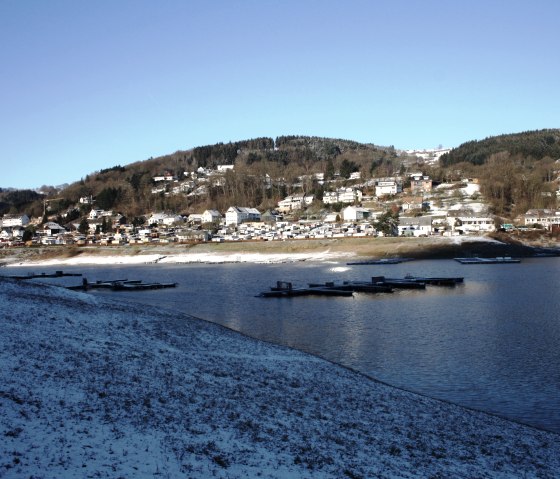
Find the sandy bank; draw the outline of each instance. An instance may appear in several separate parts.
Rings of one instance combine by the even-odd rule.
[[[195,318],[119,303],[54,287],[0,279],[0,434],[0,476],[13,477],[180,477],[263,478],[422,477],[557,477],[560,472],[560,442],[558,436],[392,388],[303,353],[257,341]]]
[[[7,265],[68,265],[91,264],[186,263],[213,263],[236,262],[267,263],[306,261],[322,261],[345,260],[360,258],[408,257],[419,258],[452,258],[458,256],[531,256],[534,250],[521,244],[508,243],[487,237],[430,237],[428,238],[356,238],[270,242],[209,243],[190,245],[155,245],[99,247],[45,247],[5,250],[0,253],[0,263]]]

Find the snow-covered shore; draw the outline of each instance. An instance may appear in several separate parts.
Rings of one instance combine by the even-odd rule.
[[[199,263],[211,264],[230,263],[281,263],[307,261],[327,261],[354,256],[352,253],[332,253],[326,251],[311,253],[252,253],[236,252],[226,253],[200,253],[140,254],[136,255],[118,254],[109,256],[97,255],[84,255],[69,257],[59,257],[34,261],[14,262],[6,266],[35,266],[80,265],[97,264],[101,265],[112,264],[128,265],[153,263],[172,264]]]
[[[458,254],[463,247],[470,248],[475,244],[480,248],[505,246],[504,243],[488,237],[456,237],[370,239],[363,242],[355,239],[335,240],[324,240],[329,246],[324,246],[318,241],[295,240],[288,242],[240,243],[231,245],[214,245],[210,244],[198,245],[187,249],[180,245],[148,245],[132,248],[124,246],[83,248],[66,248],[62,246],[46,249],[44,253],[22,250],[19,255],[4,256],[4,266],[53,266],[98,264],[96,265],[117,264],[125,265],[154,263],[173,264],[202,263],[207,264],[230,263],[284,263],[306,261],[342,261],[358,257],[383,257],[406,256],[434,248],[454,248]],[[33,252],[38,254],[25,254]]]
[[[560,473],[560,436],[386,386],[343,368],[288,348],[262,343],[197,318],[108,300],[55,287],[0,278],[0,438],[0,477],[72,478],[77,477],[143,477],[234,478],[507,477],[558,477]]]

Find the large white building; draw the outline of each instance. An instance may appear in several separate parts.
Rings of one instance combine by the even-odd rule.
[[[261,217],[260,213],[257,209],[253,208],[232,206],[226,211],[225,217],[225,221],[226,225],[237,225],[243,223],[243,222],[260,221]]]
[[[495,221],[492,217],[482,216],[462,216],[448,215],[447,221],[452,231],[458,232],[464,234],[476,234],[492,232],[496,231]]]
[[[322,200],[324,204],[347,203],[360,203],[362,200],[362,191],[354,188],[341,188],[336,191],[332,192],[325,192]]]
[[[314,198],[313,195],[303,196],[305,195],[294,195],[292,196],[287,196],[285,199],[278,202],[278,211],[285,213],[294,210],[302,209],[312,204]]]
[[[22,215],[8,215],[3,216],[0,223],[3,228],[15,227],[20,226],[26,226],[30,220],[28,216],[24,214]]]
[[[371,211],[365,208],[350,205],[343,209],[342,213],[344,221],[360,221],[368,219],[371,217]]]
[[[432,218],[429,216],[422,216],[418,217],[400,217],[398,227],[398,236],[413,236],[417,237],[422,236],[428,236],[433,232],[432,223]]]
[[[560,224],[560,210],[544,209],[530,209],[524,214],[525,220],[525,225],[533,225],[538,224],[547,227],[549,227],[554,224],[556,225]]]
[[[384,196],[391,195],[395,195],[402,192],[402,183],[400,180],[393,178],[382,179],[376,180],[375,187],[375,196],[379,197]]]
[[[180,215],[161,213],[152,213],[147,219],[147,224],[150,225],[154,224],[161,225],[165,225],[169,226],[177,222],[180,222],[184,219]]]

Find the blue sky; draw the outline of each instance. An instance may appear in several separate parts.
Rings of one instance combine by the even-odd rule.
[[[91,172],[202,145],[266,136],[298,134],[343,138],[406,149],[458,145],[463,142],[499,134],[560,126],[560,36],[557,32],[560,4],[557,0],[417,0],[345,0],[226,1],[152,0],[0,0],[0,187],[28,188],[74,182]]]

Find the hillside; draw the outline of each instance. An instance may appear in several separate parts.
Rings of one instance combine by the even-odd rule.
[[[513,218],[531,208],[557,208],[556,192],[559,187],[558,180],[560,176],[560,129],[547,129],[492,137],[479,141],[471,141],[463,144],[441,157],[441,171],[461,171],[466,176],[470,175],[480,178],[481,192],[490,204],[495,214],[508,218]]]
[[[0,191],[0,214],[25,212],[30,216],[42,216],[43,212],[65,224],[87,214],[92,206],[78,202],[83,198],[94,198],[96,208],[118,212],[131,221],[153,211],[166,211],[185,215],[215,208],[223,212],[231,205],[250,206],[264,210],[275,207],[278,201],[289,195],[303,193],[321,198],[324,192],[358,183],[365,194],[373,194],[372,179],[420,171],[431,176],[435,183],[461,180],[465,178],[479,178],[482,194],[489,203],[494,214],[511,219],[531,208],[555,208],[558,187],[560,148],[560,130],[549,129],[500,136],[465,143],[442,156],[440,165],[428,167],[422,160],[389,147],[340,139],[300,136],[282,136],[275,138],[260,138],[202,146],[126,165],[120,165],[94,172],[60,191],[53,189],[44,196],[31,191]],[[360,175],[360,181],[349,179],[357,171]]]
[[[530,477],[556,477],[560,468],[560,448],[557,435],[393,388],[317,358],[288,348],[263,343],[195,318],[148,307],[113,302],[59,288],[0,278],[0,435],[0,477],[140,477],[296,478]]]
[[[390,175],[401,164],[393,147],[383,147],[346,140],[301,136],[283,136],[276,138],[259,138],[197,147],[125,165],[119,165],[93,172],[61,190],[50,187],[41,187],[42,194],[29,190],[0,189],[0,215],[23,213],[40,218],[45,210],[50,217],[63,216],[62,222],[73,220],[88,212],[91,206],[79,204],[80,198],[94,197],[98,208],[116,210],[130,219],[152,211],[171,211],[186,214],[209,208],[226,209],[232,204],[248,205],[265,209],[274,207],[278,201],[288,194],[304,189],[310,194],[322,195],[322,187],[310,176],[321,172],[329,179],[340,173],[342,181],[355,171],[362,171],[365,177],[374,174]],[[214,170],[223,165],[234,165],[234,170],[225,170],[220,177],[208,178],[202,170]],[[176,180],[162,185],[153,179],[166,174]],[[307,176],[305,185],[298,179]],[[172,190],[178,184],[178,191]]]
[[[477,165],[482,165],[486,163],[495,155],[499,153],[506,153],[512,156],[519,156],[530,162],[536,162],[547,158],[560,159],[560,129],[543,129],[543,130],[501,135],[487,138],[483,140],[475,140],[464,143],[445,154],[440,159],[442,167],[447,167],[458,163],[465,162]]]
[[[353,171],[361,171],[364,178],[377,174],[384,176],[394,173],[401,163],[393,147],[383,147],[346,140],[299,136],[282,136],[277,138],[259,138],[235,142],[203,146],[123,166],[119,165],[92,173],[58,193],[63,200],[49,205],[50,215],[65,211],[69,206],[77,203],[81,197],[94,197],[98,208],[116,210],[128,217],[135,217],[150,211],[173,211],[185,214],[209,208],[226,209],[232,204],[248,205],[265,209],[275,207],[277,201],[289,194],[303,190],[307,193],[322,196],[323,188],[313,176],[320,173],[327,179],[338,178],[345,182]],[[206,173],[224,165],[234,165],[234,169],[224,169],[221,175],[210,178]],[[158,183],[154,179],[166,174],[176,181]]]

